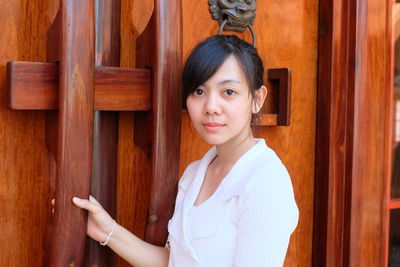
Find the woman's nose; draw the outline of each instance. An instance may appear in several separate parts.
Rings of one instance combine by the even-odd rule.
[[[209,95],[206,100],[205,105],[205,113],[211,115],[218,114],[216,115],[221,114],[221,109],[218,97],[214,95]]]

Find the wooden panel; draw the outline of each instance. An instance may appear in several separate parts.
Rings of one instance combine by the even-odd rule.
[[[157,0],[155,3],[153,16],[143,35],[137,42],[138,50],[140,54],[137,61],[140,66],[152,66],[153,72],[152,111],[135,118],[135,124],[139,123],[146,127],[136,128],[135,135],[135,141],[139,143],[144,150],[150,152],[151,164],[151,189],[145,238],[148,242],[159,245],[164,245],[168,234],[167,225],[173,213],[174,201],[176,193],[179,168],[179,161],[181,94],[180,86],[181,76],[182,39],[181,10],[181,0]]]
[[[58,1],[41,0],[33,1],[24,0],[20,1],[12,1],[0,0],[0,25],[2,25],[2,32],[0,36],[0,97],[1,101],[0,110],[0,219],[0,233],[2,242],[0,244],[0,266],[46,266],[45,252],[46,242],[46,225],[50,218],[51,209],[50,204],[50,186],[47,178],[46,149],[44,137],[44,112],[13,111],[8,109],[6,105],[6,62],[15,60],[46,61],[46,32],[54,16],[58,6]]]
[[[386,187],[385,182],[390,172],[389,153],[392,139],[387,138],[392,121],[388,119],[392,111],[388,107],[388,99],[392,99],[391,88],[393,83],[390,77],[391,73],[389,51],[392,32],[388,30],[389,18],[389,1],[368,0],[358,3],[357,15],[355,24],[357,25],[356,36],[354,106],[354,112],[353,153],[352,157],[353,167],[351,171],[351,217],[349,266],[383,266],[385,257],[383,244],[384,238],[384,229],[382,216],[384,212],[384,196]]]
[[[286,1],[272,0],[270,1],[257,1],[257,14],[254,27],[257,37],[257,47],[265,64],[265,68],[292,68],[291,124],[286,127],[261,127],[254,129],[255,136],[265,138],[268,145],[274,149],[287,167],[293,182],[296,200],[300,211],[300,219],[296,230],[292,236],[286,259],[285,266],[310,266],[312,250],[314,167],[316,108],[317,46],[318,30],[318,0],[302,0]],[[193,48],[197,42],[217,33],[219,24],[210,17],[208,1],[183,1],[183,59],[187,55],[189,50]],[[197,136],[185,113],[182,120],[180,173],[191,162],[202,157],[209,147]],[[237,35],[250,42],[252,41],[250,31]],[[267,106],[262,110],[276,113],[273,107]],[[270,93],[268,98],[275,95],[271,86],[267,83]],[[265,73],[264,79],[268,78]]]
[[[10,109],[29,110],[45,110],[58,109],[58,95],[59,73],[59,68],[58,64],[52,63],[17,62],[16,62],[16,61],[7,63],[8,81],[7,85],[8,87],[8,100]]]
[[[119,112],[104,112],[96,111],[94,115],[93,144],[92,179],[91,193],[101,204],[106,211],[114,218],[116,217],[116,207],[118,155],[118,140],[119,118]],[[95,16],[96,32],[95,40],[96,54],[96,66],[119,66],[120,52],[120,24],[121,0],[101,0],[94,3],[96,12]],[[109,248],[102,246],[97,242],[88,237],[87,247],[85,253],[85,266],[112,267],[115,265],[115,254]],[[97,72],[95,72],[95,83],[94,100],[96,109],[96,78]],[[109,89],[111,92],[112,84],[104,83],[109,85]],[[110,74],[116,69],[112,68]]]
[[[354,48],[354,42],[351,46],[346,43],[350,42],[347,32],[354,31],[354,25],[350,21],[354,15],[351,11],[351,5],[349,1],[331,1],[320,1],[320,25],[318,87],[317,137],[315,198],[319,200],[315,202],[315,217],[319,219],[315,221],[314,229],[313,262],[314,266],[342,266],[346,251],[344,237],[346,231],[343,222],[345,214],[345,179],[344,174],[346,166],[346,152],[345,148],[346,140],[346,122],[348,116],[353,116],[350,111],[346,114],[348,82],[354,79],[354,63],[348,55]]]
[[[317,142],[316,160],[316,195],[315,216],[320,219],[316,221],[314,237],[314,266],[384,266],[385,254],[384,236],[385,228],[383,222],[385,217],[384,198],[386,187],[385,180],[390,169],[388,162],[388,152],[391,138],[387,138],[389,130],[390,90],[391,83],[389,66],[390,36],[388,12],[388,1],[371,0],[358,2],[325,0],[321,2],[320,21],[321,25],[319,70]]]
[[[143,239],[144,237],[150,185],[150,164],[144,151],[138,145],[134,143],[134,133],[135,127],[134,120],[135,114],[132,112],[124,112],[120,114],[119,127],[118,171],[117,192],[117,222],[122,225]],[[121,67],[136,68],[136,38],[141,34],[148,23],[153,11],[154,1],[132,0],[121,0],[122,7],[121,12],[121,38],[120,63]],[[131,266],[120,257],[116,257],[116,267]],[[138,124],[137,127],[142,127]]]
[[[132,69],[122,68],[102,67],[97,69],[95,76],[96,77],[95,84],[95,110],[108,110],[131,111],[145,111],[150,109],[151,101],[151,85],[150,81],[151,77],[151,71],[144,69]]]
[[[62,0],[60,9],[61,17],[60,30],[61,34],[60,45],[60,88],[58,145],[57,174],[54,221],[49,266],[82,266],[86,240],[87,213],[72,204],[72,197],[88,198],[90,190],[92,154],[93,119],[94,69],[94,1]]]
[[[54,63],[16,62],[10,62],[7,66],[8,71],[9,101],[10,108],[21,110],[53,110],[58,109],[59,73],[59,65]],[[105,67],[96,67],[95,73],[94,106],[95,110],[112,110],[127,111],[138,110],[150,110],[150,85],[151,71],[146,69],[136,69]]]

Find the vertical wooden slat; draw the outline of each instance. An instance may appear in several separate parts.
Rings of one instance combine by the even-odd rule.
[[[384,237],[383,216],[386,205],[384,195],[387,176],[390,171],[387,169],[389,157],[387,150],[393,140],[387,139],[390,122],[386,119],[391,118],[387,114],[393,112],[389,108],[388,99],[393,83],[390,79],[390,54],[388,48],[392,35],[387,26],[389,11],[389,1],[367,0],[365,1],[357,1],[357,6],[355,54],[354,105],[354,125],[352,150],[351,191],[349,210],[351,217],[349,233],[349,266],[353,267],[360,266],[383,266],[385,256],[383,243]]]
[[[74,206],[71,201],[73,196],[88,198],[90,188],[92,151],[94,67],[94,5],[92,0],[83,1],[79,0],[63,0],[61,4],[60,67],[60,84],[58,146],[56,200],[51,252],[49,266],[82,266],[85,245],[87,213]]]
[[[94,116],[93,155],[92,182],[91,193],[102,205],[114,219],[116,215],[116,195],[118,147],[118,126],[119,112],[112,112],[96,111]],[[119,38],[120,12],[121,4],[120,0],[95,0],[96,14],[96,66],[119,66]],[[114,254],[109,248],[101,246],[99,243],[89,238],[85,258],[86,266],[110,267],[114,266]]]
[[[320,4],[318,94],[315,197],[315,220],[313,246],[313,266],[384,266],[384,228],[383,224],[384,212],[384,199],[387,158],[385,151],[388,142],[387,135],[388,89],[391,85],[388,67],[390,62],[387,51],[390,34],[387,27],[388,1],[368,0],[364,1],[322,0]]]
[[[156,0],[154,13],[156,41],[155,48],[157,53],[153,67],[154,82],[153,83],[153,126],[154,130],[152,152],[152,183],[149,206],[149,214],[150,224],[147,225],[145,236],[146,240],[152,243],[160,245],[164,245],[167,237],[167,225],[168,221],[172,215],[176,190],[176,184],[178,179],[180,142],[181,94],[180,85],[182,54],[182,40],[181,1],[177,0]],[[153,224],[151,220],[153,215],[157,216],[157,222]]]
[[[152,112],[142,116],[135,116],[135,125],[140,125],[141,128],[135,126],[135,140],[146,149],[150,143],[152,181],[148,214],[148,223],[146,227],[145,239],[153,244],[164,245],[167,237],[167,224],[173,212],[174,202],[176,193],[179,170],[181,95],[180,85],[182,54],[182,43],[181,0],[156,0],[155,3],[153,16],[145,32],[138,40],[138,66],[151,66],[153,70]],[[146,128],[147,124],[152,128]]]
[[[318,79],[317,112],[316,161],[314,215],[313,256],[313,266],[342,266],[343,260],[343,254],[346,249],[344,241],[344,229],[343,220],[345,205],[345,178],[344,173],[346,166],[345,146],[346,142],[346,105],[349,79],[354,79],[354,71],[351,67],[348,36],[354,34],[350,25],[355,16],[349,16],[350,8],[350,2],[341,0],[321,0],[319,7],[319,60]]]

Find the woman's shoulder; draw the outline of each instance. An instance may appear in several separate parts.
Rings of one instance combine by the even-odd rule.
[[[255,156],[245,163],[243,173],[245,177],[245,182],[242,186],[242,194],[246,194],[246,192],[250,192],[250,194],[257,194],[258,191],[260,195],[267,197],[278,193],[282,193],[286,195],[293,196],[293,188],[290,175],[287,169],[282,161],[274,150],[266,145],[264,140],[262,138],[258,152],[255,151]]]
[[[254,163],[250,171],[251,179],[248,180],[247,184],[245,189],[259,190],[267,192],[270,191],[275,191],[279,189],[293,191],[292,186],[291,178],[287,169],[284,164],[273,149],[265,146],[263,150],[254,162]]]
[[[259,192],[260,195],[271,195],[269,191],[275,192],[278,191],[293,191],[289,174],[286,168],[275,152],[265,144],[265,140],[261,139],[261,142],[238,162],[231,171],[227,181],[223,182],[226,189],[225,198],[229,198],[233,196],[245,196],[251,194],[255,195]]]
[[[262,138],[262,142],[258,151],[254,151],[256,157],[250,158],[249,162],[246,163],[247,174],[253,178],[248,181],[250,183],[264,183],[279,182],[282,180],[290,181],[290,176],[285,166],[279,157],[274,150],[266,145],[264,140]]]
[[[253,211],[257,215],[259,220],[271,221],[271,215],[280,223],[283,228],[285,224],[290,231],[294,230],[297,224],[299,216],[299,212],[294,193],[292,182],[288,172],[283,163],[278,159],[273,160],[268,156],[270,160],[263,165],[257,167],[256,169],[243,187],[238,199],[238,210],[239,214]]]
[[[286,216],[293,217],[293,223],[297,224],[298,214],[298,210],[294,194],[291,178],[284,164],[273,150],[267,147],[255,162],[256,166],[253,166],[250,179],[247,180],[240,195],[240,203],[251,203],[249,206],[245,204],[246,208],[253,206],[254,208],[261,207],[267,212],[268,208],[266,207],[272,207],[269,209],[278,211]]]

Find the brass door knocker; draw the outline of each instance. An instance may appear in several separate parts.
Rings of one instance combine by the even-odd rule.
[[[228,30],[240,32],[244,32],[248,27],[250,31],[253,39],[253,45],[256,46],[256,36],[252,26],[254,22],[256,14],[256,0],[209,0],[209,9],[212,15],[213,19],[217,20],[220,24],[218,34],[221,34],[223,30]]]

